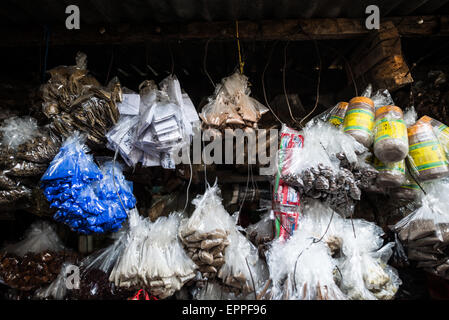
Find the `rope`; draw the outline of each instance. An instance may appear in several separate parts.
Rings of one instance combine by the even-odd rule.
[[[278,41],[276,41],[271,51],[268,59],[262,74],[261,79],[264,97],[266,106],[268,107],[271,112],[279,122],[280,123],[282,124],[282,122],[276,114],[272,109],[268,101],[266,93],[265,86],[264,78],[266,70],[270,62],[276,45]]]
[[[238,51],[239,61],[239,65],[240,73],[243,74],[244,68],[244,61],[242,60],[241,49],[239,38],[239,27],[238,20],[236,20],[236,35]]]

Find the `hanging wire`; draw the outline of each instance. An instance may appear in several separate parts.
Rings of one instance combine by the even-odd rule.
[[[270,105],[268,101],[265,88],[265,84],[264,80],[265,76],[265,73],[270,62],[276,45],[278,41],[279,40],[276,40],[271,51],[268,59],[262,74],[261,79],[263,91],[265,102],[266,105],[274,116],[279,122],[282,126],[283,123],[282,122],[273,110]]]
[[[185,205],[183,211],[184,212],[186,211],[189,201],[189,192],[192,181],[193,170],[190,155],[190,147],[188,147],[188,155],[187,155],[189,159],[190,174],[188,186],[187,185],[186,198]]]
[[[302,118],[300,122],[299,123],[301,127],[303,122],[303,121],[309,117],[310,115],[314,113],[317,107],[319,102],[320,84],[321,80],[322,62],[319,50],[317,43],[315,39],[312,39],[314,43],[314,44],[318,59],[319,59],[319,70],[317,84],[316,95],[316,99],[315,104],[312,110],[306,116]]]
[[[107,74],[105,82],[105,86],[107,85],[109,80],[110,74],[112,68],[114,56],[114,48],[112,47],[111,53],[111,57],[109,65]]]
[[[286,89],[286,73],[287,55],[287,48],[289,44],[290,40],[288,40],[284,48],[284,63],[282,71],[283,77],[283,89],[286,101],[287,107],[288,107],[290,116],[292,120],[296,123],[298,123],[297,119],[295,119],[292,113],[292,112],[289,100]]]
[[[255,300],[257,300],[257,295],[255,286],[255,282],[254,281],[252,272],[248,262],[247,257],[245,257],[246,264],[248,268],[250,275],[250,277],[251,279],[254,292]]]
[[[206,75],[210,81],[213,87],[215,88],[216,86],[213,80],[208,72],[207,67],[207,63],[208,49],[209,43],[212,39],[213,38],[209,38],[206,43],[205,46],[205,52],[203,62],[203,68]]]

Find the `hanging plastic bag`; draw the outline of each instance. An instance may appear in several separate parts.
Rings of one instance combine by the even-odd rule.
[[[31,225],[25,234],[24,239],[14,244],[8,246],[4,248],[5,251],[11,253],[15,254],[19,256],[23,256],[28,253],[38,253],[46,251],[50,251],[57,252],[65,250],[65,248],[63,244],[59,238],[53,226],[45,221],[37,221]]]

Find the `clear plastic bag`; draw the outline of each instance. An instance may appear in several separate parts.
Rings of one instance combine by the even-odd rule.
[[[388,266],[387,262],[392,253],[392,243],[383,247],[382,229],[374,224],[363,220],[355,220],[345,219],[341,217],[328,207],[315,200],[310,200],[303,203],[303,211],[298,228],[287,242],[274,241],[267,255],[267,260],[273,285],[271,291],[272,299],[300,299],[315,300],[328,299],[332,300],[349,299],[391,299],[401,283],[394,269]]]
[[[64,300],[68,292],[67,287],[67,276],[68,272],[67,271],[76,266],[68,263],[64,263],[61,268],[60,272],[56,279],[48,286],[46,288],[42,288],[36,291],[35,297],[39,299],[45,299]]]
[[[201,110],[200,117],[205,125],[217,128],[223,128],[232,125],[236,125],[242,127],[246,126],[253,127],[260,119],[262,115],[269,111],[266,107],[256,100],[249,96],[250,92],[248,85],[248,78],[237,72],[223,79],[220,85],[216,87],[214,95],[209,98],[209,103]]]
[[[1,143],[11,149],[16,150],[19,146],[35,137],[39,134],[39,130],[36,119],[28,116],[23,117],[13,117],[6,119],[0,128],[0,132],[2,133],[2,139]]]
[[[236,294],[248,294],[261,286],[264,275],[264,267],[258,256],[257,249],[239,232],[233,219],[224,208],[221,201],[217,184],[212,187],[208,187],[204,195],[198,197],[191,202],[197,207],[189,219],[184,219],[181,223],[179,230],[179,236],[187,253],[198,266],[204,278],[209,279],[219,278],[227,286],[234,289]]]
[[[116,232],[127,218],[127,211],[135,206],[136,201],[132,193],[132,184],[124,179],[121,166],[115,164],[111,161],[104,163],[101,171],[93,161],[92,156],[85,153],[85,148],[79,135],[75,135],[66,141],[58,154],[52,162],[41,180],[41,185],[47,200],[51,203],[50,207],[59,209],[54,216],[55,220],[69,225],[73,230],[84,234],[109,232]]]
[[[394,230],[398,233],[399,238],[403,244],[420,252],[422,247],[432,246],[435,250],[433,251],[437,256],[441,257],[436,249],[446,247],[449,243],[449,234],[447,230],[449,223],[449,202],[447,199],[447,193],[449,190],[449,184],[445,179],[427,184],[425,188],[427,194],[422,197],[421,201],[422,205],[411,214],[405,217],[394,226]],[[422,257],[409,257],[410,260],[416,260],[425,261],[429,260],[424,254]],[[430,258],[430,260],[439,260],[439,259]],[[434,263],[438,266],[438,261]]]
[[[181,216],[181,213],[173,213],[168,217],[161,217],[152,224],[149,219],[140,217],[135,209],[130,215],[130,227],[128,232],[125,246],[113,268],[109,278],[117,286],[127,288],[147,287],[152,294],[162,299],[169,297],[182,288],[184,284],[195,277],[195,272],[196,266],[190,258],[185,253],[177,236],[178,227]]]
[[[23,256],[28,253],[40,253],[46,251],[58,252],[66,249],[62,242],[59,238],[53,226],[45,221],[38,221],[33,223],[30,227],[26,232],[23,240],[22,240],[17,243],[7,246],[4,249],[6,252],[15,254],[19,256]]]

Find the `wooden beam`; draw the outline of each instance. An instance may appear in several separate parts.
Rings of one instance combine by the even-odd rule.
[[[159,42],[167,40],[201,40],[213,38],[217,40],[235,40],[235,23],[231,21],[226,22],[198,22],[185,24],[155,25],[134,25],[92,26],[83,25],[80,30],[68,30],[63,26],[54,26],[51,30],[50,45],[92,45],[115,44],[127,44],[151,42]],[[366,30],[363,19],[335,18],[325,18],[321,19],[297,19],[255,22],[251,21],[239,21],[239,29],[240,39],[261,41],[270,40],[287,40],[298,41],[314,39],[344,39],[361,38],[375,31]],[[389,21],[394,23],[401,37],[409,37],[449,35],[449,16],[408,16],[410,17],[386,18],[380,24]],[[33,46],[42,44],[43,34],[43,28],[34,26],[0,28],[0,46],[4,47],[13,46]]]
[[[382,25],[379,31],[374,32],[372,36],[367,38],[359,44],[359,49],[354,52],[351,58],[351,62],[353,74],[356,79],[363,77],[369,82],[373,84],[374,89],[386,88],[391,91],[395,90],[412,82],[413,82],[409,69],[402,55],[400,36],[399,32],[393,22],[389,21]]]

